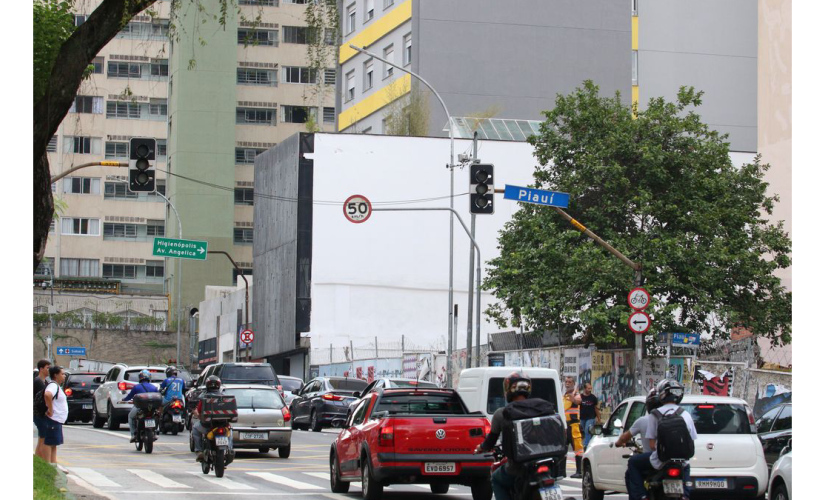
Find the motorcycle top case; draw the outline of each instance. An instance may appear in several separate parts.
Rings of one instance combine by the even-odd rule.
[[[133,398],[134,406],[141,410],[154,410],[162,407],[163,403],[163,398],[161,394],[156,392],[151,392],[145,393],[136,394]]]
[[[202,401],[202,410],[200,414],[200,420],[204,423],[210,423],[216,421],[225,421],[236,422],[238,418],[237,404],[234,396],[226,395],[204,395]]]
[[[553,457],[564,457],[567,451],[566,434],[563,417],[555,412],[551,404],[534,404],[530,407],[526,406],[530,400],[511,403],[505,411],[505,416],[510,417],[509,429],[505,429],[504,433],[507,437],[505,445],[505,454],[517,462],[522,463],[535,460]]]

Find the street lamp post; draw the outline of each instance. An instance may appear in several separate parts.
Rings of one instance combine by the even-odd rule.
[[[447,167],[450,169],[450,209],[454,210],[454,134],[452,118],[444,101],[438,93],[424,78],[408,69],[404,68],[373,53],[366,50],[365,48],[350,44],[349,47],[355,50],[409,74],[420,81],[431,90],[438,100],[447,115],[450,144],[450,161]],[[448,301],[448,340],[453,338],[453,255],[454,225],[453,217],[450,217],[449,258],[449,278]],[[448,353],[448,364],[451,362],[452,352]],[[469,352],[467,356],[472,356]]]

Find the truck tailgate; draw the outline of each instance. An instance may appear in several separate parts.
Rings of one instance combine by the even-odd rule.
[[[395,433],[394,450],[397,455],[471,455],[477,445],[483,441],[485,430],[486,418],[478,415],[466,416],[415,416],[393,417],[389,419]]]

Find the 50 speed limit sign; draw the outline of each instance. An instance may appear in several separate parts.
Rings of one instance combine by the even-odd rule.
[[[343,208],[345,217],[351,222],[356,223],[363,223],[370,217],[372,210],[371,204],[366,197],[359,195],[350,196],[344,203]]]

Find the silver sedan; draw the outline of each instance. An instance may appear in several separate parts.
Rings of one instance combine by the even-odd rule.
[[[252,384],[226,384],[225,389],[225,394],[235,396],[238,410],[238,421],[232,425],[233,439],[233,446],[237,449],[257,449],[262,453],[266,453],[272,448],[277,448],[281,458],[288,458],[291,450],[291,437],[292,433],[289,410],[278,390],[271,386]]]

